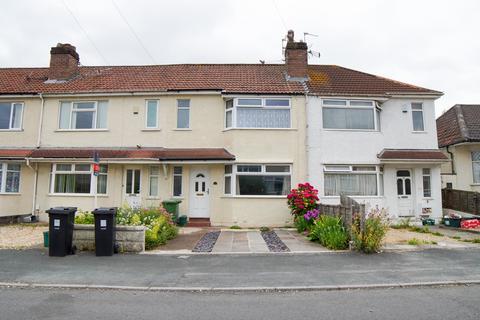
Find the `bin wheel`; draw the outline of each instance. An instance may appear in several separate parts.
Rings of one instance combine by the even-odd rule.
[[[117,254],[119,253],[120,249],[120,245],[117,243],[115,243],[114,246],[114,253]]]
[[[73,255],[75,255],[77,250],[77,248],[74,244],[74,246],[72,246],[71,253]]]

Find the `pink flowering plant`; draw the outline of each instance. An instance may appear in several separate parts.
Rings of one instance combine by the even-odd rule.
[[[292,214],[294,217],[294,222],[296,227],[299,232],[303,232],[308,231],[318,217],[319,216],[319,212],[317,208],[319,198],[318,197],[318,190],[308,183],[299,183],[296,189],[292,189],[290,193],[287,196],[287,202]]]

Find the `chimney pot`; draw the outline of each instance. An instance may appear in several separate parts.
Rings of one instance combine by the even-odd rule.
[[[49,80],[68,80],[78,75],[79,69],[79,56],[76,50],[75,46],[67,43],[66,44],[58,43],[56,46],[51,48],[50,53],[51,54],[49,72]]]

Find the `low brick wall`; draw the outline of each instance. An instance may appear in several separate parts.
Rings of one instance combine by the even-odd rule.
[[[145,226],[129,226],[117,225],[116,230],[116,242],[119,246],[119,252],[131,252],[136,253],[145,251]],[[95,234],[94,225],[74,224],[73,243],[77,248],[79,250],[84,250],[91,251],[95,250]]]

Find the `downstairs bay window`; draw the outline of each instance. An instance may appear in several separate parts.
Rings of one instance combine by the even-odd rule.
[[[0,163],[0,193],[18,193],[19,191],[20,179],[21,165],[17,163]]]
[[[353,166],[347,165],[324,165],[324,192],[325,196],[339,196],[340,194],[344,194],[348,196],[377,196],[383,194],[383,168],[379,166],[371,165],[362,166],[358,165]]]
[[[287,128],[291,128],[291,106],[290,99],[286,98],[234,98],[226,101],[225,110],[225,128],[243,128],[247,129],[266,128],[278,129]]]
[[[236,195],[240,196],[244,195],[267,196],[280,196],[287,195],[291,188],[291,165],[285,164],[238,164],[234,165],[225,165],[224,193],[227,195]]]
[[[94,194],[95,179],[93,179],[93,166],[90,164],[53,164],[51,174],[51,194]],[[107,187],[108,165],[101,164],[98,176],[97,177],[97,194],[107,194]]]

